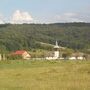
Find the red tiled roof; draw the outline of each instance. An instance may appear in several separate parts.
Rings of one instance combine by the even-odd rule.
[[[24,50],[19,50],[13,53],[15,55],[21,55],[25,52],[27,51]]]

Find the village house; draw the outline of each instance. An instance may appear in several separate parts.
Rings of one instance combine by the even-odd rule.
[[[71,56],[71,57],[68,58],[71,60],[81,60],[85,59],[84,54],[85,53],[79,53],[81,52],[77,53],[73,53]]]
[[[14,52],[13,51],[13,55],[17,55],[22,57],[22,58],[27,60],[31,58],[31,56],[27,51],[23,50],[18,50]]]

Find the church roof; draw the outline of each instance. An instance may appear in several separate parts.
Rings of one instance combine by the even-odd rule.
[[[54,48],[59,48],[59,46],[54,46]]]

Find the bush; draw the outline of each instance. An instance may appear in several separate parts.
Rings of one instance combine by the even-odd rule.
[[[22,59],[22,56],[18,55],[8,55],[7,58],[9,60],[15,60]]]

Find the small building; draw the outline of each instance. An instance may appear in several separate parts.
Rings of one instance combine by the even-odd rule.
[[[22,58],[27,60],[31,58],[31,56],[27,51],[23,50],[18,50],[12,53],[14,54],[11,55],[17,55],[22,57]]]
[[[79,53],[81,52],[77,53],[73,53],[71,56],[71,57],[68,58],[71,60],[81,60],[86,59],[84,57],[84,53]]]
[[[76,60],[76,58],[77,57],[73,56],[68,59],[70,60]]]

